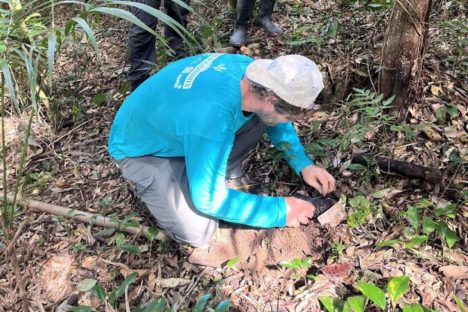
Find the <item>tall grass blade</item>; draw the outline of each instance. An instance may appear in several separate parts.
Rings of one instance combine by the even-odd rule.
[[[49,87],[52,91],[53,83],[54,61],[55,59],[55,52],[57,45],[57,37],[55,32],[52,32],[48,39],[48,72],[47,74]]]
[[[7,62],[5,60],[2,65],[2,69],[4,81],[7,84],[9,93],[12,101],[16,110],[19,115],[20,111],[18,100],[16,94],[14,85],[11,74],[10,68]]]
[[[164,13],[152,7],[145,4],[131,1],[112,1],[113,4],[122,5],[132,6],[137,8],[153,16],[162,22],[170,27],[179,34],[184,41],[188,41],[185,36],[186,34],[191,40],[195,41],[195,39],[192,35],[186,28],[171,17]],[[185,3],[185,7],[189,7],[186,5]],[[191,8],[190,11],[194,11]]]
[[[93,31],[89,25],[83,18],[79,17],[75,17],[71,19],[74,21],[83,29],[87,36],[97,55],[99,61],[101,61],[101,58],[100,51],[97,44]]]

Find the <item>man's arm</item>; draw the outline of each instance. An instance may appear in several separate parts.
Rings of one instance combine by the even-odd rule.
[[[314,162],[307,156],[303,147],[291,122],[287,122],[276,125],[267,129],[267,132],[273,144],[285,153],[285,158],[291,166],[296,172],[301,174],[305,182],[319,191],[323,195],[330,193],[335,189],[336,181],[326,170],[314,164]]]
[[[228,136],[222,142],[194,135],[184,137],[184,150],[190,189],[194,205],[201,213],[230,222],[265,228],[276,227],[282,227],[286,225],[286,206],[285,199],[280,197],[260,196],[242,192],[227,188],[225,184],[227,161],[233,144],[234,136]]]

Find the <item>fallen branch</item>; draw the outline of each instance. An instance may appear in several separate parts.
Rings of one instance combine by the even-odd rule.
[[[442,175],[441,171],[435,168],[421,166],[410,163],[377,156],[369,154],[357,154],[352,157],[352,162],[364,165],[368,165],[374,163],[376,163],[382,171],[392,173],[394,173],[410,178],[423,180],[434,183],[438,183],[442,181]]]
[[[19,198],[17,204],[26,208],[41,212],[45,212],[59,216],[67,217],[71,219],[104,227],[117,229],[121,231],[140,236],[148,237],[149,228],[145,226],[133,227],[123,226],[117,222],[112,221],[111,218],[93,214],[86,212],[51,204],[31,199]],[[156,236],[156,240],[167,240],[167,236],[163,232],[159,232]],[[13,196],[9,195],[8,194],[7,199],[9,203],[13,203]],[[4,199],[0,198],[0,203]]]

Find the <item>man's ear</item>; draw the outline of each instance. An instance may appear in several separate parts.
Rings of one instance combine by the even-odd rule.
[[[275,110],[275,106],[274,108],[275,102],[276,100],[274,96],[270,95],[267,95],[264,100],[264,105],[267,105],[268,108],[272,110]]]

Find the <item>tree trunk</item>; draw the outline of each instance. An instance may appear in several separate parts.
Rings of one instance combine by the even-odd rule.
[[[421,69],[428,27],[429,16],[432,0],[396,0],[385,36],[385,44],[382,53],[382,63],[384,68],[380,80],[380,90],[387,98],[395,94],[395,109],[401,112],[405,107],[412,81],[416,81]]]

